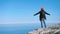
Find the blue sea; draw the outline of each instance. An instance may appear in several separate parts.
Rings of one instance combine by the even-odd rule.
[[[25,23],[23,24],[0,24],[0,34],[26,34],[31,31],[35,29],[41,28],[40,25],[40,23]],[[56,24],[54,23],[48,23],[45,25],[50,26]]]

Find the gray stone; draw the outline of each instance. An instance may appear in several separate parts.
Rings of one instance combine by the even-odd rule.
[[[27,33],[30,34],[60,34],[60,24],[57,24],[57,25],[46,27],[48,28],[40,28],[36,30],[34,30],[30,32]]]

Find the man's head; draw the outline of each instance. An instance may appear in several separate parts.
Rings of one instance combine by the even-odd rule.
[[[41,8],[41,10],[44,10],[44,8]]]

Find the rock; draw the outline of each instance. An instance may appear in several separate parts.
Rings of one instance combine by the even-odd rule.
[[[60,28],[59,30],[57,30],[53,33],[56,34],[60,34]]]
[[[57,24],[57,25],[46,27],[48,28],[40,28],[36,30],[34,30],[30,32],[27,33],[30,34],[60,34],[60,24]]]

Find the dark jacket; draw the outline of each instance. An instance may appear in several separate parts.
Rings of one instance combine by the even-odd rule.
[[[42,18],[46,19],[46,15],[44,14],[50,15],[50,14],[46,12],[44,10],[42,11],[37,12],[39,13],[34,14],[34,16],[38,14],[40,14],[39,19],[42,20]]]

